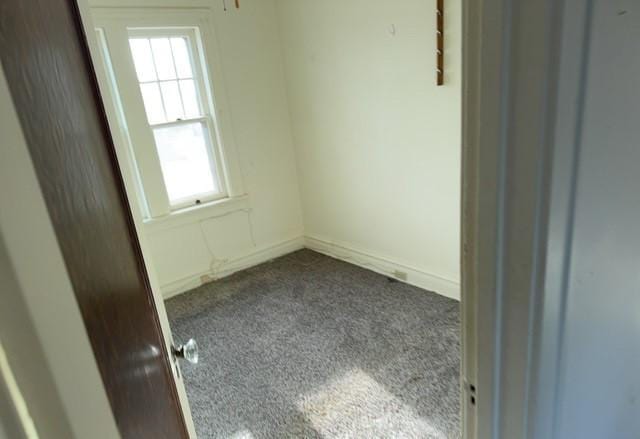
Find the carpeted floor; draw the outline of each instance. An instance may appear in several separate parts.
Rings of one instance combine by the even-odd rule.
[[[207,285],[167,301],[167,307],[176,341],[196,338],[200,349],[200,363],[195,366],[183,363],[183,374],[199,438],[456,438],[460,438],[459,363],[459,305],[456,301],[398,282],[392,282],[379,274],[306,250],[302,250]]]

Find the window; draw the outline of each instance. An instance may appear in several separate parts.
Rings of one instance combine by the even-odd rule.
[[[154,124],[160,124],[183,119],[187,117],[194,118],[202,116],[201,105],[196,87],[191,58],[189,41],[187,37],[173,37],[149,38],[131,37],[129,41],[131,51],[149,123]]]
[[[129,31],[129,43],[148,123],[152,131],[169,202],[172,208],[179,208],[217,198],[224,194],[221,188],[211,136],[209,118],[203,109],[207,107],[201,98],[202,93],[198,84],[204,74],[195,62],[193,46],[189,36],[178,31],[137,29]]]
[[[222,151],[220,125],[215,116],[213,84],[207,68],[205,47],[202,40],[200,25],[203,21],[194,17],[199,26],[152,26],[150,16],[140,17],[140,22],[149,27],[140,27],[130,15],[126,20],[103,20],[104,25],[97,30],[108,80],[116,108],[119,112],[124,134],[132,152],[131,162],[137,172],[139,191],[147,218],[157,218],[181,209],[229,197],[229,169],[221,158],[233,158],[229,151]],[[165,23],[172,18],[158,13],[159,21]]]

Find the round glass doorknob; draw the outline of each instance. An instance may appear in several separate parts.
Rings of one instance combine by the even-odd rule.
[[[173,348],[173,353],[177,358],[181,358],[186,360],[192,364],[197,364],[199,356],[198,355],[198,345],[194,339],[191,339],[186,343]]]

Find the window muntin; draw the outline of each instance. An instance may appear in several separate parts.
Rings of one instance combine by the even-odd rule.
[[[198,96],[196,78],[192,61],[189,38],[185,36],[163,37],[146,37],[130,37],[129,42],[138,80],[143,97],[147,117],[150,124],[165,123],[182,119],[202,116],[202,106]]]
[[[148,33],[143,29],[137,28],[129,34],[129,44],[141,93],[147,120],[152,131],[161,170],[170,206],[173,210],[225,196],[216,159],[211,119],[206,113],[206,104],[202,98],[200,82],[205,73],[194,59],[193,35],[183,35],[178,31],[150,29]]]

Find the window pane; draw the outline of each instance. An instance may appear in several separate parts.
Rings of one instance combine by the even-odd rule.
[[[168,38],[153,38],[151,41],[151,45],[157,73],[160,80],[176,79],[176,75],[174,67],[172,54],[170,44]]]
[[[149,40],[144,38],[135,38],[129,40],[131,50],[137,75],[139,82],[156,81],[156,74],[153,62]]]
[[[149,123],[153,124],[166,122],[160,91],[157,82],[140,84],[144,105]]]
[[[208,152],[208,147],[206,139],[207,133],[203,123],[186,123],[181,125],[154,129],[154,133],[162,170],[170,201],[172,205],[187,201],[196,197],[219,192]]]
[[[166,117],[168,121],[173,121],[184,118],[183,108],[177,81],[171,81],[167,82],[161,82],[160,85],[166,113]]]
[[[196,117],[201,116],[198,100],[196,92],[194,80],[188,79],[190,80],[180,80],[179,83],[186,117]]]
[[[187,40],[183,36],[178,38],[171,38],[171,44],[176,67],[179,78],[192,78],[193,76],[191,65],[191,62],[187,46]]]

